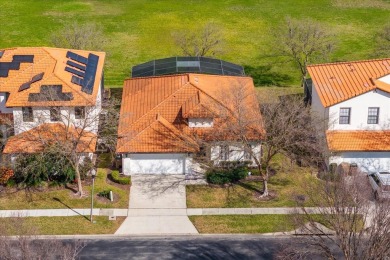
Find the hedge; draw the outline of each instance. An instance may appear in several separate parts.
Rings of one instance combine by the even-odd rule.
[[[111,178],[112,176],[113,181],[119,184],[127,185],[131,184],[131,180],[130,177],[126,176],[120,176],[120,175],[119,171],[115,170],[114,169],[111,173]]]
[[[248,172],[246,168],[244,167],[237,167],[239,168],[230,169],[218,168],[214,168],[206,172],[206,178],[208,183],[221,185],[229,183],[233,183],[245,178],[247,176]]]

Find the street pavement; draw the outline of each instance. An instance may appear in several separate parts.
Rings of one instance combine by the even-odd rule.
[[[219,235],[202,235],[204,236],[195,235],[193,236],[182,236],[138,237],[115,239],[105,239],[89,240],[79,256],[83,259],[241,259],[275,259],[278,254],[284,249],[288,247],[308,249],[302,237],[273,237],[249,235],[229,235],[223,236]],[[315,253],[311,253],[307,259],[326,259]],[[340,252],[333,246],[333,251],[338,252],[341,259]]]
[[[134,175],[132,178],[132,186],[130,192],[130,202],[128,216],[119,228],[115,233],[117,235],[123,235],[127,234],[138,235],[184,234],[198,234],[198,232],[187,216],[186,209],[186,202],[185,179],[185,175]]]

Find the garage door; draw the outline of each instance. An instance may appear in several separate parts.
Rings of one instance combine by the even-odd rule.
[[[186,154],[130,154],[128,158],[124,158],[123,163],[123,169],[125,174],[184,174],[185,170],[185,162]]]

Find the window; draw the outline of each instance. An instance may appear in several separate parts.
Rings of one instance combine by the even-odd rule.
[[[23,121],[26,122],[33,122],[33,112],[32,107],[22,107]]]
[[[50,120],[54,122],[59,121],[60,121],[61,118],[60,113],[61,112],[59,107],[51,107],[50,110]]]
[[[229,160],[229,146],[227,145],[221,145],[220,148],[220,160],[224,160],[225,161]]]
[[[350,124],[350,120],[351,108],[340,108],[340,111],[339,124]]]
[[[379,107],[369,107],[368,110],[368,116],[367,123],[370,124],[378,124],[379,118]]]
[[[9,92],[6,92],[5,97],[5,102],[7,102],[9,98],[10,94]]]
[[[85,119],[85,107],[75,107],[75,119]]]

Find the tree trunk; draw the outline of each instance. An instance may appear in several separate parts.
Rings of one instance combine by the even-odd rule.
[[[75,169],[76,174],[76,178],[78,187],[78,193],[81,198],[83,195],[83,190],[81,182],[81,177],[79,169],[79,165],[77,163]]]
[[[265,175],[261,176],[263,177],[263,194],[259,197],[267,197],[269,196],[268,187],[268,183],[269,169],[270,168],[266,167],[266,171]]]

